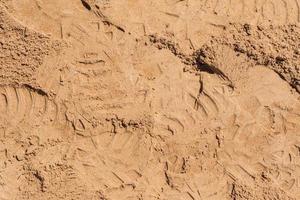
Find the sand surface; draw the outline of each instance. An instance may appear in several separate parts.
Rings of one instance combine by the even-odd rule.
[[[0,200],[163,200],[300,200],[300,0],[0,0]]]

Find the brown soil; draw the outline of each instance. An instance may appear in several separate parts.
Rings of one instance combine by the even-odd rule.
[[[79,200],[235,200],[296,200],[300,198],[300,0],[211,0],[167,0],[161,1],[147,0],[0,0],[0,200],[54,199]]]

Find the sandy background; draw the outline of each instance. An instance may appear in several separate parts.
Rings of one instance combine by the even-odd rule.
[[[82,200],[300,200],[300,0],[47,0],[0,0],[0,200],[48,200],[53,199]]]

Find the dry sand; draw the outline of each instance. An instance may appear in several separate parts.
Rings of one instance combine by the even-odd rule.
[[[300,199],[300,8],[300,0],[0,0],[0,200],[48,200],[52,199],[81,200],[294,200]]]

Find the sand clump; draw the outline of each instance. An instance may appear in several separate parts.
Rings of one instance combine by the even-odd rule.
[[[260,65],[268,67],[277,73],[286,81],[299,92],[299,63],[300,59],[299,48],[300,34],[299,27],[292,25],[279,26],[275,27],[271,26],[252,26],[248,24],[243,25],[233,25],[229,26],[223,36],[214,39],[210,41],[210,44],[203,46],[199,52],[198,62],[209,65],[215,65],[212,63],[215,63],[221,67],[222,58],[217,58],[222,56],[222,52],[224,57],[227,51],[235,51],[236,57],[246,55],[245,59],[249,62],[248,66],[253,65]]]
[[[1,42],[0,40],[1,48],[1,72],[2,70],[1,79],[1,84],[19,83],[34,83],[34,76],[36,72],[43,62],[43,58],[51,53],[55,48],[59,49],[59,43],[51,40],[48,36],[34,31],[24,26],[13,20],[5,10],[1,5],[0,12]]]
[[[295,200],[300,198],[300,104],[299,100],[300,86],[300,55],[299,2],[287,0],[281,1],[174,1],[125,1],[101,0],[52,1],[40,0],[28,1],[0,1],[0,200],[21,199],[57,199],[146,200],[150,199],[207,200]]]

